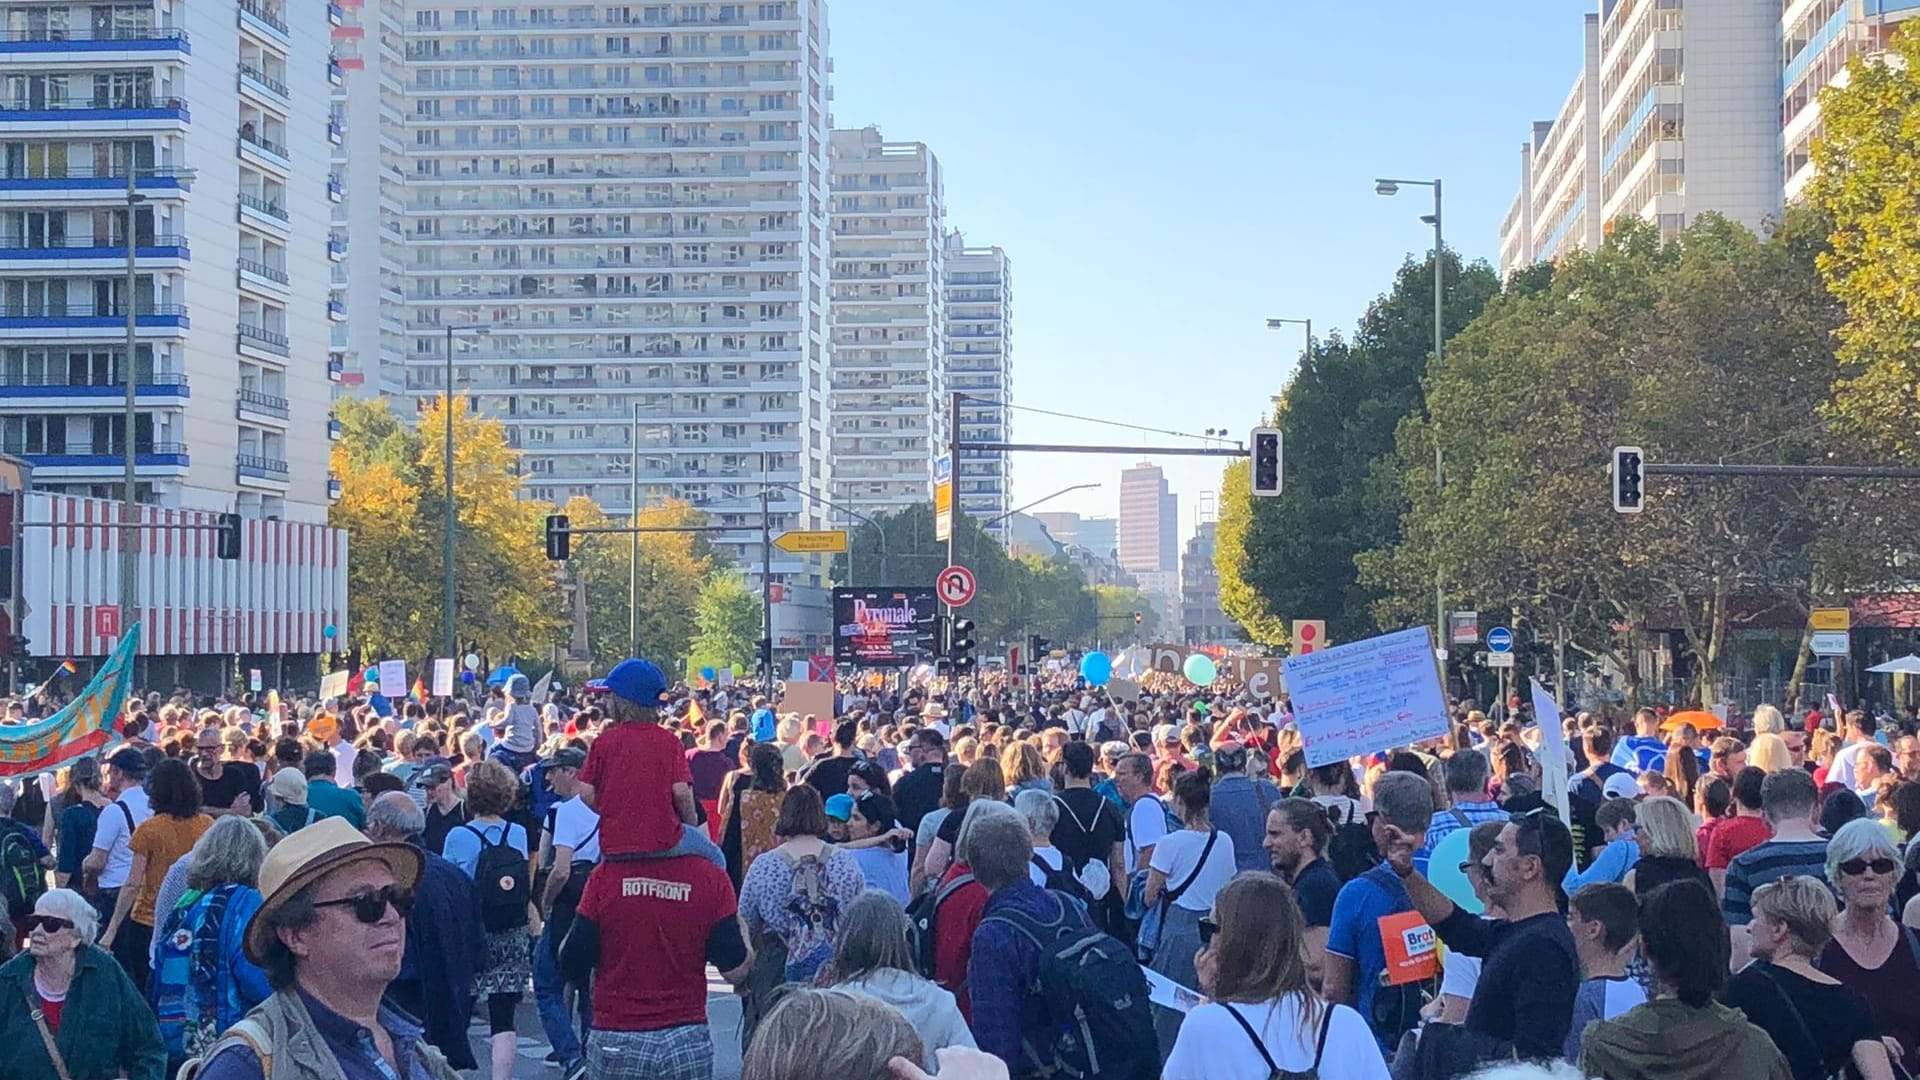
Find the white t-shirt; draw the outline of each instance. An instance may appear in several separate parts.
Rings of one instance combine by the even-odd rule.
[[[354,787],[353,767],[359,751],[350,743],[342,740],[330,749],[336,760],[336,765],[334,781],[343,790],[351,791]]]
[[[1474,994],[1482,968],[1482,958],[1469,956],[1457,951],[1449,951],[1446,955],[1441,990],[1442,996],[1450,995],[1471,1001]]]
[[[571,848],[573,861],[599,862],[601,856],[598,829],[600,821],[599,815],[576,795],[555,805],[552,843],[556,848],[562,846]]]
[[[1155,796],[1144,796],[1134,803],[1129,813],[1129,822],[1124,850],[1124,869],[1129,876],[1142,867],[1138,859],[1139,849],[1156,844],[1166,833],[1166,821],[1164,805]]]
[[[1041,847],[1033,848],[1033,854],[1055,871],[1062,869],[1064,864],[1064,857],[1060,849],[1051,846]],[[1045,875],[1030,860],[1029,865],[1029,877],[1033,884],[1044,888],[1047,884]]]
[[[1827,778],[1829,782],[1841,784],[1851,790],[1856,787],[1856,763],[1859,755],[1870,742],[1851,743],[1837,751],[1829,767]]]
[[[1182,1022],[1175,1045],[1163,1071],[1163,1080],[1267,1080],[1271,1071],[1247,1033],[1222,1004],[1210,1003],[1195,1007]],[[1230,1007],[1251,1026],[1279,1070],[1302,1072],[1314,1067],[1320,1027],[1317,1016],[1311,1025],[1302,1024],[1299,997],[1290,997],[1263,1004],[1235,1004]],[[1367,1024],[1353,1008],[1333,1005],[1324,1050],[1319,1057],[1318,1074],[1323,1080],[1388,1080],[1390,1074],[1379,1046]]]
[[[128,815],[117,806],[110,804],[99,815],[93,846],[94,850],[108,851],[107,860],[99,876],[99,886],[104,889],[118,888],[126,884],[131,870],[131,853],[129,842],[132,830],[128,826]],[[124,805],[131,814],[134,829],[152,816],[149,800],[143,786],[124,790],[114,802]]]
[[[1232,837],[1223,831],[1219,831],[1207,860],[1186,890],[1174,903],[1176,907],[1204,913],[1212,910],[1215,894],[1236,874],[1237,866]],[[1166,875],[1166,889],[1171,890],[1185,883],[1199,862],[1210,834],[1182,828],[1162,839],[1154,846],[1149,867]]]

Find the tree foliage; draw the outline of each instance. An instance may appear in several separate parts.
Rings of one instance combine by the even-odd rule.
[[[704,586],[715,573],[716,558],[708,542],[698,533],[663,532],[640,534],[637,604],[639,619],[638,654],[654,660],[669,671],[682,671],[690,655],[696,628],[695,614]],[[587,603],[588,648],[595,668],[604,668],[633,653],[630,622],[629,591],[634,541],[628,536],[609,534],[576,537],[567,573],[580,576]],[[643,527],[702,524],[706,517],[683,501],[642,510],[639,523]],[[628,524],[628,518],[611,519],[589,499],[575,496],[562,509],[576,529]]]
[[[1333,640],[1352,640],[1374,632],[1370,608],[1379,591],[1360,579],[1354,560],[1362,552],[1393,544],[1398,534],[1394,477],[1375,476],[1376,465],[1394,455],[1397,425],[1422,410],[1421,378],[1431,359],[1433,339],[1433,262],[1429,260],[1404,262],[1390,291],[1371,304],[1349,341],[1338,336],[1317,342],[1286,383],[1273,420],[1284,436],[1286,476],[1280,497],[1251,498],[1248,465],[1239,461],[1227,469],[1221,484],[1219,537],[1215,555],[1223,610],[1260,643],[1283,644],[1292,619],[1325,618]],[[1471,322],[1500,287],[1496,276],[1483,262],[1464,267],[1450,251],[1442,261],[1446,284],[1443,326],[1449,336]]]
[[[757,643],[761,633],[762,609],[760,596],[748,588],[744,578],[732,571],[713,574],[700,594],[696,614],[697,629],[692,642],[689,662],[691,666],[731,667],[738,671],[750,670],[754,667]]]
[[[1920,112],[1920,30],[1909,26],[1893,35],[1890,62],[1862,57],[1851,61],[1847,83],[1826,89],[1820,97],[1825,136],[1814,145],[1816,176],[1805,192],[1807,201],[1831,218],[1831,248],[1820,256],[1819,267],[1829,290],[1845,304],[1848,317],[1840,329],[1842,371],[1830,413],[1877,451],[1912,461],[1920,454],[1920,296]]]

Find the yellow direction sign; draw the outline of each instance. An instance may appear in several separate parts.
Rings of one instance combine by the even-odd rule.
[[[845,553],[848,549],[848,532],[844,530],[817,530],[813,531],[792,531],[784,532],[774,540],[775,546],[789,553]]]
[[[1811,610],[1809,625],[1813,631],[1850,631],[1850,608],[1817,608]]]

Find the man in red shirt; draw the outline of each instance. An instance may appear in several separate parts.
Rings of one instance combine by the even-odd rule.
[[[607,675],[609,726],[594,740],[579,778],[581,799],[601,816],[600,846],[606,858],[614,859],[665,852],[680,842],[682,824],[697,824],[698,818],[688,761],[679,739],[659,723],[659,711],[668,683],[659,668],[647,660],[628,658]]]
[[[1762,814],[1762,788],[1766,773],[1757,767],[1748,766],[1739,770],[1733,780],[1733,816],[1721,820],[1714,830],[1708,847],[1701,855],[1717,892],[1724,894],[1727,868],[1736,856],[1770,839],[1773,831]]]
[[[568,981],[592,979],[593,1013],[584,1074],[603,1080],[712,1080],[713,1046],[708,1026],[706,964],[711,963],[736,985],[747,977],[753,961],[737,917],[736,896],[725,871],[702,856],[688,855],[615,863],[603,862],[594,869],[578,906],[574,922],[560,950],[559,961]]]

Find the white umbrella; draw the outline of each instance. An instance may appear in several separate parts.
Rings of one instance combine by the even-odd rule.
[[[1920,655],[1911,654],[1866,669],[1872,673],[1897,673],[1920,674]]]

